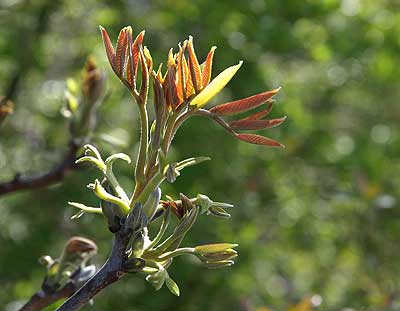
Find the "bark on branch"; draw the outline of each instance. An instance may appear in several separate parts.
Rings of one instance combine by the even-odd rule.
[[[79,310],[98,293],[105,288],[122,278],[125,274],[123,267],[128,257],[126,253],[127,247],[131,233],[127,232],[123,229],[121,229],[115,233],[113,246],[111,252],[107,261],[93,277],[89,280],[55,311],[72,311]]]

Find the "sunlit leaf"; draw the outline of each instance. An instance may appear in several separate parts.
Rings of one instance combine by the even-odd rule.
[[[222,104],[214,107],[209,111],[219,115],[232,115],[250,110],[256,108],[264,103],[273,96],[279,92],[280,88],[279,88],[269,91],[255,95],[242,99]]]
[[[285,117],[275,119],[267,120],[257,120],[245,119],[234,121],[229,124],[232,129],[239,130],[254,130],[270,128],[281,125],[286,119],[286,115]]]
[[[278,142],[274,140],[260,135],[254,134],[236,134],[236,137],[239,139],[248,143],[259,145],[269,146],[274,147],[280,147],[284,148],[284,145],[283,145]]]
[[[200,108],[206,105],[216,94],[220,92],[233,77],[239,69],[243,63],[241,60],[238,64],[230,67],[226,69],[217,76],[203,89],[201,93],[196,96],[191,102],[191,105]]]

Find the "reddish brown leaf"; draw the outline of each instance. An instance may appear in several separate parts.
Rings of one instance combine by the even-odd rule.
[[[186,92],[185,97],[186,99],[190,97],[190,96],[194,94],[194,90],[193,83],[190,70],[188,68],[187,62],[184,56],[183,59],[183,71],[187,73],[186,76]]]
[[[193,84],[196,94],[200,92],[202,88],[201,68],[200,67],[199,63],[194,50],[193,43],[193,37],[191,36],[189,37],[188,46],[189,66]]]
[[[123,76],[126,59],[126,55],[128,43],[128,37],[127,35],[128,27],[126,27],[121,30],[119,35],[118,37],[116,49],[116,61],[115,59],[116,65],[116,70],[119,77],[122,78]]]
[[[270,128],[277,126],[283,123],[286,119],[286,117],[282,117],[282,118],[273,119],[269,120],[259,120],[243,119],[235,121],[234,121],[229,124],[232,129],[237,130],[254,130]]]
[[[247,117],[242,120],[259,120],[266,116],[272,111],[273,105],[274,103],[272,99],[268,104],[267,108],[264,109],[260,111],[250,115]]]
[[[213,46],[208,54],[205,62],[204,63],[202,73],[202,86],[204,87],[209,84],[210,80],[211,80],[212,64],[213,60],[214,52],[216,48],[217,47]]]
[[[182,58],[184,57],[184,52],[183,48],[179,45],[179,53],[178,53],[176,58],[177,68],[177,84],[176,82],[177,88],[177,92],[179,99],[183,101],[184,97],[185,97],[186,83],[186,75],[184,71]]]
[[[139,55],[141,66],[141,71],[142,77],[140,93],[140,98],[142,99],[146,98],[147,94],[148,94],[149,82],[149,75],[146,60],[144,54],[142,50],[140,50]]]
[[[136,78],[138,69],[139,57],[140,49],[142,48],[142,44],[145,32],[144,30],[138,34],[133,43],[132,48],[133,63],[134,75]]]
[[[164,85],[163,85],[166,98],[166,103],[169,108],[174,108],[178,105],[179,101],[177,93],[177,87],[175,82],[176,78],[176,69],[175,58],[171,49],[168,56],[168,70],[166,76],[164,80]]]
[[[132,45],[132,32],[128,33],[128,60],[126,76],[128,83],[131,87],[132,88],[136,88],[136,80],[134,74],[133,56]]]
[[[255,95],[242,99],[230,102],[216,106],[210,109],[210,112],[220,115],[232,115],[250,110],[259,106],[266,102],[266,101],[279,92],[280,88],[265,92]]]
[[[115,61],[115,53],[114,48],[112,44],[108,34],[106,30],[101,26],[100,25],[100,29],[102,37],[103,42],[108,60],[114,71],[116,70]]]
[[[284,148],[285,146],[276,141],[266,137],[260,135],[252,134],[236,134],[236,137],[239,139],[248,143],[259,145],[269,146],[274,147],[280,147]]]

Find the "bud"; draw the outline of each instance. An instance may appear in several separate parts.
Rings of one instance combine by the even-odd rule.
[[[126,218],[126,222],[125,224],[126,228],[131,230],[134,232],[138,231],[145,227],[147,224],[147,218],[145,214],[143,209],[143,205],[139,202],[137,202],[131,210]]]
[[[72,237],[67,243],[65,247],[65,253],[68,254],[76,254],[93,253],[97,253],[97,245],[91,240],[86,238],[75,236],[77,237]]]
[[[89,104],[93,104],[101,98],[104,93],[105,85],[105,75],[97,66],[93,57],[88,57],[84,70],[83,85],[83,95],[87,100]]]
[[[158,186],[150,195],[143,208],[145,214],[148,220],[151,221],[156,211],[160,201],[161,197],[161,190]]]
[[[220,243],[218,244],[213,244],[198,246],[194,248],[194,253],[205,265],[208,268],[214,269],[227,266],[234,264],[232,260],[238,256],[238,252],[232,248],[239,246],[236,244]]]

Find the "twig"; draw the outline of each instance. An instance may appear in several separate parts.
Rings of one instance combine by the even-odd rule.
[[[77,166],[75,163],[77,153],[81,146],[81,145],[76,142],[72,141],[69,143],[69,147],[61,163],[48,172],[40,175],[28,177],[23,177],[18,174],[12,180],[8,182],[0,183],[0,196],[17,191],[21,190],[30,189],[35,189],[45,187],[56,183],[61,180],[71,171],[77,168]]]
[[[31,297],[29,301],[19,310],[21,311],[37,311],[41,310],[57,301],[61,299],[70,297],[74,293],[76,289],[74,284],[69,283],[61,289],[57,291],[51,292],[47,292],[42,289]]]
[[[114,241],[111,253],[107,261],[97,273],[78,290],[61,306],[55,311],[72,311],[79,310],[99,292],[108,286],[122,278],[125,274],[123,267],[127,259],[127,255],[126,253],[127,247],[131,234],[123,229],[120,229],[114,236]]]

